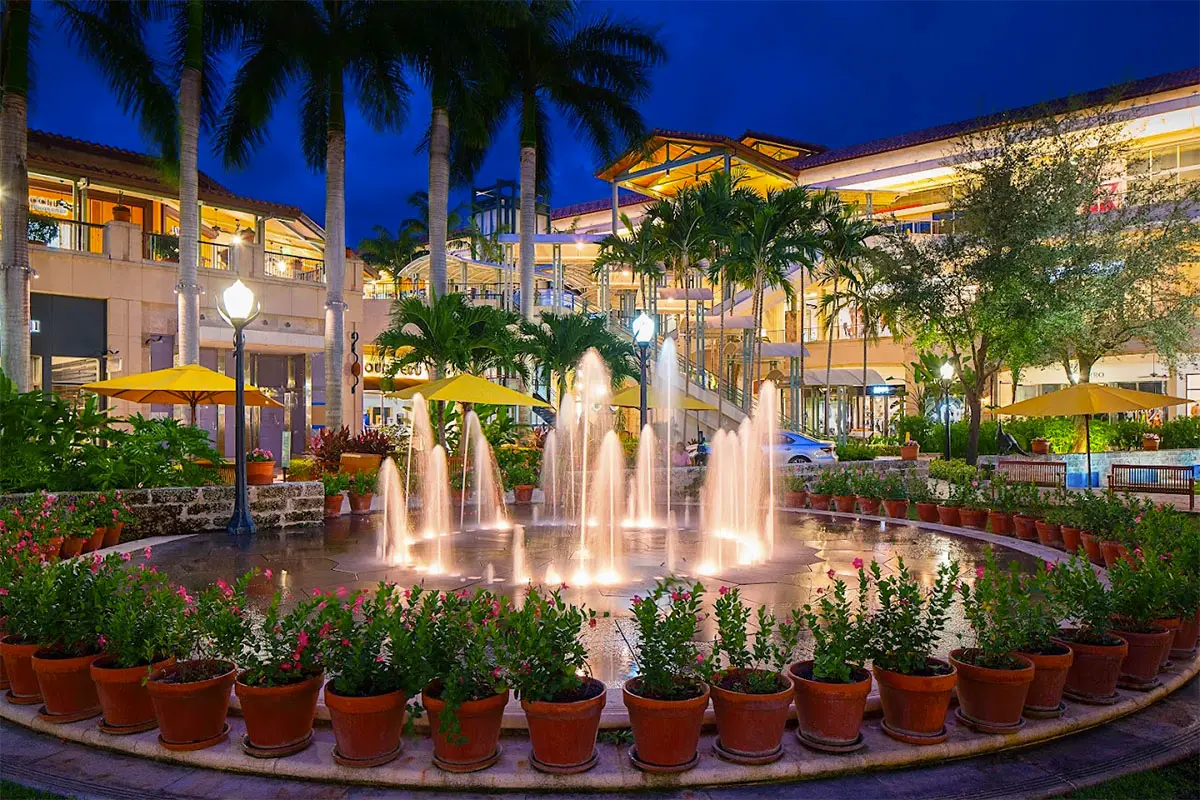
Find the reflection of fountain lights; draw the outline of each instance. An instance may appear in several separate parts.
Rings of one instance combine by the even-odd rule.
[[[599,585],[606,586],[610,586],[618,584],[622,581],[621,576],[615,570],[609,569],[600,572],[596,577],[596,581]]]
[[[740,538],[737,533],[731,530],[722,528],[723,529],[718,529],[713,532],[713,536],[720,539],[731,540],[737,541]]]
[[[739,564],[746,565],[761,562],[763,559],[763,549],[760,543],[754,540],[740,541],[738,558]]]
[[[427,530],[422,533],[422,538],[426,540],[431,540],[435,539],[437,535],[433,530]]]
[[[659,523],[651,517],[639,517],[637,518],[628,518],[622,521],[621,527],[625,529],[647,529],[660,527]]]
[[[552,562],[547,567],[545,578],[545,583],[548,585],[557,585],[562,583],[562,581]]]
[[[705,561],[700,564],[697,569],[697,573],[700,575],[709,576],[715,575],[717,571],[716,565],[710,561]]]
[[[590,585],[592,581],[590,574],[585,567],[580,566],[573,575],[571,579],[572,583],[580,587],[585,587]]]

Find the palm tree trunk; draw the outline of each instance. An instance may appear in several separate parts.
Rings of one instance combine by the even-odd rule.
[[[824,415],[823,431],[827,435],[829,434],[830,410],[831,375],[833,333],[835,329],[837,316],[836,304],[830,307],[834,317],[826,322],[827,350],[827,356],[825,382]],[[833,282],[833,293],[836,297],[838,289],[836,276]]]
[[[519,239],[520,313],[525,319],[532,320],[534,307],[534,267],[535,255],[534,238],[536,226],[536,161],[537,155],[535,147],[523,145],[520,150],[520,199],[519,222],[520,226]]]
[[[26,169],[27,137],[27,108],[24,93],[10,89],[4,96],[0,117],[0,222],[4,233],[0,240],[0,275],[3,279],[3,325],[0,340],[0,367],[22,393],[32,388],[30,369],[30,269],[27,237],[25,233],[28,227],[28,177]],[[23,55],[28,43],[29,3],[11,2],[9,10],[9,36],[23,36],[23,45],[18,53],[11,37],[5,44],[13,48],[12,55]],[[11,59],[8,65],[10,71],[14,66]]]
[[[801,431],[807,430],[806,417],[807,410],[804,395],[806,386],[805,381],[805,337],[806,329],[805,322],[806,318],[805,285],[805,275],[806,269],[802,264],[800,272],[800,304],[799,327],[799,340],[801,345],[799,361],[800,373],[800,386],[799,390],[800,410],[798,417]]]
[[[868,394],[866,389],[867,383],[868,347],[868,340],[864,323],[861,333],[863,340],[863,358],[862,381],[862,407],[860,423],[865,425],[867,413]]]
[[[718,412],[716,430],[723,429],[723,393],[722,389],[726,378],[725,373],[724,351],[725,341],[725,321],[724,298],[718,307],[720,315],[719,326],[719,336],[716,356],[717,376],[717,385]]]
[[[335,431],[343,425],[342,390],[345,353],[343,285],[345,273],[345,132],[343,127],[331,124],[327,137],[326,180],[326,247],[325,251],[327,292],[325,329],[325,406],[327,427]],[[341,99],[340,92],[336,101],[340,107]]]
[[[178,355],[181,364],[199,364],[199,342],[200,288],[198,284],[198,267],[200,228],[200,216],[198,196],[198,146],[202,75],[199,69],[185,64],[181,78],[179,105],[180,117],[180,225],[177,294],[177,311]],[[194,18],[203,14],[203,7],[199,0],[190,0],[188,8],[188,41],[189,57],[192,50],[202,46],[202,21]]]
[[[449,182],[449,166],[450,126],[449,113],[446,107],[435,103],[432,114],[429,154],[429,180],[428,201],[430,261],[429,273],[430,281],[429,301],[447,293],[447,262],[446,255]]]

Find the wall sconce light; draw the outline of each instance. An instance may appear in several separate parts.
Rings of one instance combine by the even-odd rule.
[[[123,361],[119,354],[119,351],[109,349],[102,352],[101,356],[105,361],[107,373],[121,372],[123,369]]]

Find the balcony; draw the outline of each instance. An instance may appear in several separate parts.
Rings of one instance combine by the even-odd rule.
[[[29,221],[28,238],[29,242],[50,248],[78,252],[99,254],[103,252],[103,226],[74,220],[62,220],[44,217],[30,217]]]
[[[265,276],[293,280],[297,280],[312,283],[326,283],[325,264],[323,260],[269,251],[265,251],[264,272]]]
[[[152,262],[179,263],[179,237],[170,234],[152,233],[143,233],[143,258]],[[232,254],[230,245],[203,240],[198,240],[198,267],[222,271],[232,271]]]

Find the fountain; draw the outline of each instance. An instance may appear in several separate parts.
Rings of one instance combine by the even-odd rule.
[[[659,456],[657,438],[652,426],[648,424],[641,430],[636,458],[635,471],[632,477],[628,493],[629,505],[625,526],[632,528],[648,528],[653,526],[657,509],[655,505],[656,498],[657,468],[656,460]]]
[[[470,497],[476,507],[475,524],[477,528],[508,529],[507,510],[495,456],[482,428],[478,415],[472,410],[466,414],[463,436],[464,447],[462,473],[463,492],[459,515],[459,530],[465,527],[466,506]],[[468,464],[472,465],[468,474]]]

